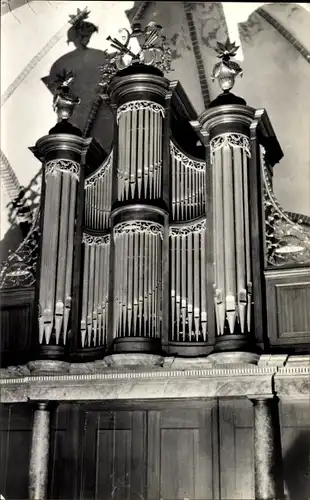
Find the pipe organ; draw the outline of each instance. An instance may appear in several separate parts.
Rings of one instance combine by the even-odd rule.
[[[282,154],[265,111],[250,109],[242,99],[223,93],[198,119],[180,84],[166,79],[161,67],[135,60],[127,66],[114,58],[105,69],[102,91],[114,114],[114,143],[108,155],[92,140],[78,137],[81,133],[67,122],[69,107],[77,104],[77,98],[68,94],[68,83],[63,84],[63,112],[61,96],[54,100],[60,119],[52,134],[38,141],[37,150],[44,163],[43,215],[39,293],[39,342],[58,348],[67,343],[75,356],[84,360],[102,356],[106,353],[136,352],[151,353],[163,351],[184,356],[206,355],[212,350],[256,350],[255,343],[262,342],[263,328],[257,326],[265,313],[262,277],[264,266],[264,241],[258,237],[263,230],[263,181],[260,160],[260,148],[273,149],[273,165]],[[142,50],[149,51],[158,30],[151,23],[148,41]],[[120,42],[113,40],[114,47],[124,55],[129,50]],[[151,53],[162,57],[163,51],[153,48]],[[226,104],[225,99],[235,99],[235,103]],[[70,132],[63,135],[64,127]]]

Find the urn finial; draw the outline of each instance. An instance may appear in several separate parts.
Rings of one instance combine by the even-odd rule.
[[[80,103],[80,99],[71,92],[70,87],[74,80],[74,74],[70,71],[63,70],[62,74],[57,74],[56,85],[57,85],[53,101],[53,110],[57,113],[58,121],[59,123],[63,120],[68,120],[71,116],[73,112],[76,105]]]
[[[212,80],[217,79],[220,87],[223,91],[225,93],[229,92],[233,87],[235,83],[235,79],[237,75],[243,76],[242,69],[237,62],[231,60],[232,57],[235,57],[239,46],[236,46],[235,42],[231,43],[228,37],[225,43],[217,42],[217,47],[215,50],[218,55],[217,57],[221,59],[221,62],[216,63],[213,68],[212,75]]]

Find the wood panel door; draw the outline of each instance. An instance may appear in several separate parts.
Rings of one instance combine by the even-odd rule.
[[[216,415],[216,406],[211,402],[206,402],[203,409],[187,408],[178,408],[148,411],[148,444],[147,467],[147,500],[214,500],[218,498],[217,420]]]
[[[219,448],[220,480],[220,500],[254,500],[255,496],[254,489],[254,418],[253,407],[251,403],[248,399],[219,399]]]
[[[309,500],[310,496],[310,398],[309,401],[282,401],[280,404],[280,416],[282,440],[282,449],[284,476],[284,482],[288,500]]]
[[[50,409],[51,413],[50,438],[49,470],[48,491],[48,498],[52,500],[62,499],[63,500],[76,500],[78,497],[78,490],[79,486],[78,481],[80,448],[80,437],[82,433],[81,418],[82,416],[79,403],[69,403],[67,404],[61,404],[56,407]]]
[[[0,493],[8,500],[19,500],[28,499],[28,485],[29,465],[32,434],[33,410],[32,405],[26,404],[1,404],[0,415]]]
[[[81,484],[81,500],[141,500],[145,498],[145,458],[146,448],[145,431],[146,427],[145,422],[146,412],[142,411],[90,411],[85,414],[85,427],[83,445]]]

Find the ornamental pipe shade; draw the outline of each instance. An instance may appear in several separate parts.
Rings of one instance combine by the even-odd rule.
[[[263,213],[262,215],[263,197],[259,152],[259,143],[265,136],[275,137],[265,110],[256,111],[252,108],[240,105],[227,105],[213,108],[205,112],[192,124],[199,133],[206,147],[207,170],[206,187],[207,210],[206,212],[207,226],[209,230],[207,242],[207,274],[208,328],[214,328],[216,339],[216,350],[255,350],[254,341],[263,341],[265,309],[262,278],[264,266]],[[279,160],[283,154],[278,145]]]

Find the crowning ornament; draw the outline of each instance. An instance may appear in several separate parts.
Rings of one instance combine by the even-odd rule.
[[[147,24],[143,31],[139,22],[133,25],[131,34],[127,29],[120,30],[121,40],[109,36],[107,40],[111,42],[111,47],[115,48],[117,53],[111,54],[105,53],[107,60],[106,64],[101,67],[101,80],[99,84],[102,90],[103,94],[105,94],[107,87],[115,74],[119,71],[133,65],[145,65],[152,66],[165,73],[171,72],[171,50],[167,42],[166,38],[162,33],[162,26],[153,21]],[[136,39],[140,46],[140,50],[136,53],[131,50],[130,43],[131,39]]]
[[[54,97],[53,102],[53,109],[57,114],[59,122],[63,120],[68,120],[71,116],[73,112],[75,105],[80,103],[80,99],[71,92],[70,87],[74,81],[75,77],[71,71],[62,70],[64,71],[62,73],[57,75],[57,79],[55,83],[57,86]]]
[[[220,87],[225,92],[229,92],[233,88],[235,81],[236,76],[238,75],[242,76],[243,74],[242,68],[234,61],[229,60],[236,55],[239,46],[236,46],[235,42],[231,43],[227,37],[225,44],[217,42],[217,47],[215,50],[222,61],[216,64],[215,65],[212,72],[212,80],[217,79]]]

